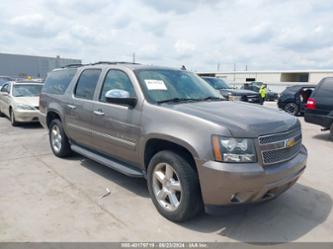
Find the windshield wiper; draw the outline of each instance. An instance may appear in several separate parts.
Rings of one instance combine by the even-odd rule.
[[[164,100],[160,101],[157,101],[158,104],[167,103],[175,103],[186,102],[201,101],[201,99],[187,98],[173,98],[171,99]]]

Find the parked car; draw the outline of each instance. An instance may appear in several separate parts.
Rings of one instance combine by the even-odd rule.
[[[319,125],[323,127],[322,131],[330,130],[330,135],[333,140],[333,81],[333,77],[327,77],[320,81],[316,87],[314,91],[310,97],[307,101],[305,108],[305,121],[311,123]]]
[[[8,76],[0,76],[0,88],[1,88],[3,84],[9,81],[14,81],[14,79]]]
[[[210,84],[210,85],[221,93],[223,97],[224,97],[228,100],[235,101],[235,100],[253,103],[259,103],[259,94],[256,92],[248,90],[236,89],[234,89],[231,87],[222,79],[214,77],[201,77],[206,81]]]
[[[39,97],[42,88],[42,84],[38,83],[33,83],[23,81],[25,82],[8,82],[3,85],[0,90],[0,116],[5,116],[9,117],[12,125],[15,126],[19,123],[24,122],[38,122]]]
[[[250,90],[255,92],[259,93],[260,88],[262,84],[265,84],[262,82],[252,82],[250,83],[245,83],[242,87],[242,89]],[[279,95],[278,93],[274,92],[269,89],[267,89],[267,94],[266,101],[276,101],[278,99]]]
[[[277,104],[279,108],[283,110],[292,115],[304,114],[305,107],[305,103],[306,105],[308,99],[314,90],[315,89],[315,85],[303,84],[301,85],[296,85],[288,87],[282,92],[278,100]]]
[[[50,146],[54,154],[59,157],[69,156],[73,151],[130,176],[146,178],[150,195],[156,208],[164,217],[177,222],[189,219],[203,211],[204,205],[209,212],[211,207],[246,204],[262,202],[276,197],[291,187],[303,172],[306,166],[307,152],[302,143],[301,126],[297,118],[280,111],[240,102],[225,101],[217,91],[195,74],[188,71],[169,68],[126,63],[104,63],[56,69],[48,74],[40,97],[40,121],[49,131]]]

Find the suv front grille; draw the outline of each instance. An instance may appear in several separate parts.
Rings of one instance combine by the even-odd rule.
[[[296,130],[291,130],[286,132],[273,134],[269,135],[261,136],[259,138],[259,143],[260,145],[264,144],[268,144],[280,141],[282,141],[289,138],[294,136],[301,135],[301,131],[298,129],[294,129]]]
[[[287,132],[268,135],[263,136],[259,137],[259,144],[264,165],[269,165],[278,163],[290,160],[298,154],[301,148],[302,138],[301,132],[298,128],[298,130],[292,130]]]

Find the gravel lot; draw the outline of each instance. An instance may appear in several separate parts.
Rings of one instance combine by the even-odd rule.
[[[110,169],[79,156],[64,160],[54,157],[49,148],[47,132],[38,125],[24,125],[13,128],[7,119],[0,117],[0,241],[160,241],[234,241],[257,242],[318,241],[333,241],[333,214],[332,209],[333,187],[333,142],[328,140],[328,133],[320,133],[320,127],[304,123],[302,117],[304,143],[309,151],[308,167],[304,175],[294,187],[274,201],[232,214],[215,216],[205,215],[184,224],[176,224],[168,221],[158,214],[149,197],[145,181],[126,177]],[[106,188],[111,189],[111,194],[103,198],[100,197],[106,192]],[[270,106],[276,105],[269,102]]]

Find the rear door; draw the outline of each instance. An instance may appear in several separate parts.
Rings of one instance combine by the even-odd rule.
[[[321,115],[329,115],[333,118],[332,114],[333,108],[333,78],[325,78],[318,86],[312,96],[316,101],[317,111],[316,109],[316,114]]]
[[[306,104],[308,99],[311,95],[313,92],[315,88],[313,87],[303,87],[297,94],[296,99],[299,99],[300,112],[304,113],[305,107]]]
[[[73,90],[72,99],[70,104],[68,104],[66,108],[70,109],[69,113],[66,118],[66,126],[70,137],[75,143],[89,147],[91,147],[92,132],[91,130],[92,126],[93,108],[93,100],[97,84],[102,70],[97,68],[83,70],[80,75]]]
[[[116,69],[112,69],[107,72],[98,95],[98,97],[93,107],[94,112],[93,119],[93,142],[95,149],[112,157],[132,163],[138,162],[137,144],[141,130],[140,129],[140,123],[141,113],[139,105],[133,108],[119,104],[109,103],[106,102],[105,95],[109,90],[116,89],[120,89],[129,92],[130,97],[136,97],[135,91],[129,76],[124,71]]]

